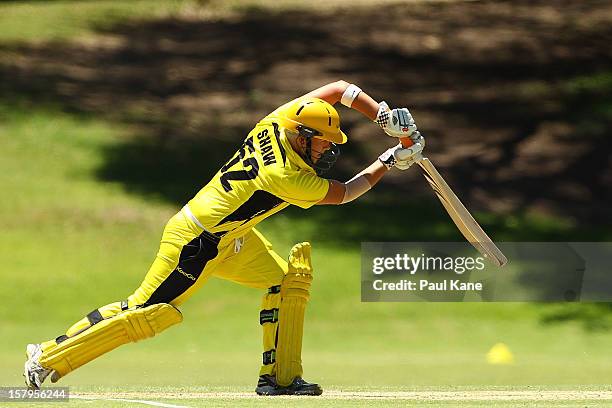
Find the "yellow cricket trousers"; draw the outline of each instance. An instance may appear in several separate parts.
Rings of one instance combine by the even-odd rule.
[[[234,239],[221,239],[203,230],[182,210],[170,219],[164,230],[158,254],[140,286],[128,297],[127,301],[117,302],[95,310],[69,328],[66,333],[52,340],[42,343],[43,351],[51,349],[62,342],[86,330],[93,324],[91,315],[96,314],[108,319],[129,308],[148,306],[164,302],[178,307],[197,291],[211,275],[236,282],[245,286],[267,290],[263,299],[260,320],[264,332],[263,341],[264,350],[261,374],[275,374],[275,362],[276,332],[278,325],[278,309],[280,305],[280,285],[288,269],[287,262],[272,250],[272,246],[259,232],[253,229],[245,234],[241,241],[241,245],[237,245]]]
[[[250,230],[243,238],[239,251],[234,240],[218,239],[200,228],[181,211],[171,218],[164,230],[159,251],[156,258],[140,286],[128,299],[128,306],[163,303],[179,306],[204,284],[211,275],[254,288],[267,289],[279,285],[287,271],[287,262],[272,250],[272,245],[255,229]]]

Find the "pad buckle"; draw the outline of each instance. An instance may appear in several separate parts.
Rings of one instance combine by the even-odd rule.
[[[278,321],[278,314],[279,310],[278,308],[274,308],[274,309],[261,310],[260,313],[260,325],[262,325],[266,323],[274,323]]]
[[[274,363],[275,363],[275,359],[276,351],[273,349],[263,353],[263,363],[264,365],[268,365]]]

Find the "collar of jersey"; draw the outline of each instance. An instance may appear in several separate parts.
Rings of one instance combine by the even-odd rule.
[[[315,173],[315,170],[305,162],[303,158],[296,152],[295,152],[288,139],[285,133],[284,128],[281,128],[281,132],[280,139],[282,144],[285,149],[287,156],[289,160],[300,168],[305,168]]]

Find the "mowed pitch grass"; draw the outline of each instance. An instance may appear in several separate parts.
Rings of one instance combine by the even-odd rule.
[[[269,397],[255,396],[250,392],[209,390],[197,391],[178,389],[151,389],[145,392],[116,392],[103,390],[91,392],[73,392],[70,402],[64,405],[72,407],[140,407],[153,406],[172,408],[203,407],[233,407],[237,406],[260,407],[276,406],[303,407],[353,407],[357,406],[370,407],[422,406],[441,407],[506,407],[527,406],[550,407],[575,407],[612,406],[612,391],[575,390],[571,391],[543,389],[531,390],[498,389],[494,390],[466,389],[436,389],[413,391],[376,391],[355,389],[347,391],[331,390],[318,397],[295,397],[291,396]],[[53,407],[53,404],[36,404],[42,407]]]

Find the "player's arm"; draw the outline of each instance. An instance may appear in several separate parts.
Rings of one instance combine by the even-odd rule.
[[[325,85],[310,92],[303,96],[322,99],[333,105],[338,102],[348,107],[358,111],[371,120],[375,121],[383,130],[388,136],[399,138],[410,137],[416,144],[420,136],[413,118],[410,112],[407,108],[399,108],[391,109],[385,101],[377,102],[355,84],[351,84],[342,80]]]
[[[379,108],[379,104],[366,93],[356,86],[341,80],[324,85],[306,94],[304,97],[313,97],[322,99],[333,105],[340,102],[349,107],[358,111],[371,120],[375,121]]]
[[[403,170],[408,168],[417,161],[421,159],[421,152],[424,145],[420,143],[416,143],[408,148],[404,148],[399,144],[389,149],[379,156],[377,160],[345,183],[335,180],[329,180],[329,188],[326,196],[316,205],[323,205],[327,204],[335,205],[347,203],[356,199],[364,194],[377,184],[387,171],[393,167]]]
[[[345,183],[335,180],[329,180],[329,189],[326,195],[317,205],[321,205],[330,204],[334,205],[343,204],[351,201],[366,193],[381,179],[389,169],[383,165],[381,161],[377,160],[356,175],[351,179]]]

